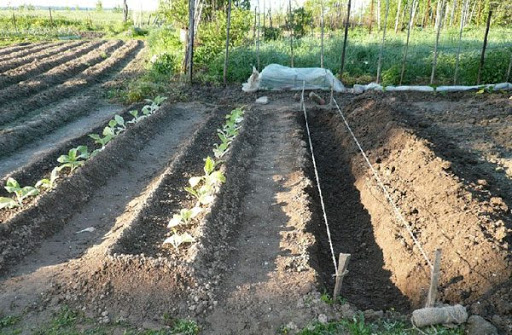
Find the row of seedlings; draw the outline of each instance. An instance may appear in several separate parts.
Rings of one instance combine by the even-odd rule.
[[[21,187],[19,183],[12,177],[8,178],[5,188],[13,197],[0,197],[0,210],[7,209],[22,208],[42,192],[51,190],[56,187],[56,183],[62,172],[66,170],[69,177],[75,170],[83,165],[86,160],[95,156],[104,149],[107,144],[126,130],[130,124],[135,124],[150,116],[156,112],[167,98],[158,96],[154,100],[146,99],[149,103],[142,108],[140,116],[138,110],[133,110],[129,112],[133,117],[131,120],[127,121],[120,115],[115,115],[114,119],[110,120],[108,124],[104,129],[102,134],[91,134],[88,136],[101,146],[90,153],[88,147],[83,145],[70,149],[68,153],[61,156],[56,160],[61,164],[52,170],[50,177],[39,180],[34,186],[27,186]]]
[[[194,197],[195,203],[192,208],[181,208],[177,214],[174,214],[167,227],[171,230],[171,236],[165,239],[163,245],[171,245],[177,250],[182,244],[196,242],[187,229],[201,213],[209,210],[222,184],[227,180],[220,168],[224,162],[222,159],[230,149],[232,142],[238,134],[243,120],[244,110],[240,107],[230,112],[226,117],[226,121],[222,128],[217,130],[217,134],[221,141],[220,144],[214,144],[213,154],[214,158],[208,156],[205,160],[204,169],[204,174],[200,176],[194,176],[188,179],[189,186],[184,188],[188,193]]]

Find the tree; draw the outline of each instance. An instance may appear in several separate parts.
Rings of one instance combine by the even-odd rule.
[[[102,2],[101,0],[98,0],[96,4],[96,11],[100,12],[103,11],[103,7]]]

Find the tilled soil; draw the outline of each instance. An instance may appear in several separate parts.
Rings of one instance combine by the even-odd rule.
[[[334,270],[319,201],[302,112],[290,93],[270,94],[271,103],[265,106],[249,105],[242,128],[222,168],[227,178],[211,208],[189,228],[196,242],[175,250],[160,244],[169,233],[165,224],[181,206],[188,206],[194,201],[183,189],[189,177],[201,173],[206,155],[210,155],[225,114],[235,107],[233,102],[246,104],[254,96],[238,94],[237,90],[190,89],[187,96],[212,103],[165,104],[161,111],[124,133],[71,177],[64,178],[54,191],[44,194],[34,204],[2,222],[0,312],[5,315],[24,313],[21,326],[28,334],[58,306],[67,305],[102,323],[128,322],[151,329],[162,329],[170,318],[193,318],[205,334],[273,334],[285,324],[291,329],[304,326],[324,313],[328,319],[354,316],[351,304],[329,306],[321,302],[319,292],[332,290]],[[504,333],[510,331],[510,241],[508,151],[510,100],[499,96],[478,97],[471,101],[472,94],[445,96],[369,93],[359,96],[340,95],[342,109],[355,134],[414,235],[430,259],[437,248],[443,248],[439,302],[470,305],[470,311],[488,318]],[[309,124],[335,252],[352,253],[341,294],[359,309],[397,310],[405,314],[424,304],[431,269],[403,225],[399,223],[336,109],[315,107],[308,101]],[[40,178],[36,171],[49,171],[58,153],[50,150],[11,174],[26,182]],[[87,139],[78,132],[58,145],[63,150]],[[61,92],[58,97],[73,96],[75,88],[67,91],[59,85],[46,93]],[[83,71],[83,76],[102,72],[96,69]],[[97,132],[103,125],[89,123]],[[93,232],[76,233],[92,226]],[[122,54],[132,54],[127,46]]]

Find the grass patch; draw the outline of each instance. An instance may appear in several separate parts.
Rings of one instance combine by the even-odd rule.
[[[463,335],[464,331],[460,327],[451,329],[443,326],[430,327],[426,327],[420,330],[411,327],[400,321],[380,320],[375,322],[369,323],[365,321],[363,315],[359,315],[350,320],[343,320],[326,323],[314,322],[298,332],[301,335],[335,335],[340,334],[363,335],[371,335],[375,334],[384,335],[417,335],[415,334]],[[289,334],[292,332],[286,326],[279,329],[279,334]]]

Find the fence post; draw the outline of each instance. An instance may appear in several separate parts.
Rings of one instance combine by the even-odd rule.
[[[20,33],[19,32],[16,21],[15,13],[13,11],[13,23],[16,33]]]
[[[340,69],[340,73],[339,76],[341,80],[343,74],[344,68],[345,59],[346,51],[346,47],[348,36],[348,30],[350,22],[351,1],[352,0],[348,0],[347,17],[346,16],[345,26],[344,39],[342,52]]]
[[[193,81],[193,67],[194,39],[195,15],[195,0],[189,0],[189,34],[188,57],[188,63],[189,78],[191,85]]]
[[[320,64],[321,62],[321,68],[324,68],[324,0],[321,0],[321,42],[321,59]]]
[[[481,81],[481,75],[484,65],[486,47],[487,47],[488,34],[489,32],[492,14],[492,9],[489,9],[486,28],[482,50],[477,80],[477,85],[479,85]]]
[[[289,17],[290,37],[290,41],[291,61],[291,66],[293,69],[294,65],[294,58],[293,39],[294,35],[293,28],[293,19],[292,8],[292,4],[291,0],[289,0]]]
[[[53,20],[52,16],[51,7],[47,8],[49,9],[49,16],[50,20],[50,24],[53,28]]]
[[[388,18],[389,10],[389,0],[386,0],[386,8],[384,24],[383,31],[383,35],[379,53],[379,56],[377,70],[377,76],[376,83],[378,84],[380,80],[382,62],[383,52],[386,35],[386,31]]]
[[[510,76],[512,69],[512,53],[511,56],[507,72],[505,80],[505,82],[508,82],[510,78]]]
[[[460,57],[461,43],[463,31],[465,24],[468,8],[469,10],[469,0],[465,0],[465,1],[461,8],[460,28],[459,37],[458,48],[456,58],[455,72],[454,76],[454,80],[453,84],[457,86],[458,74],[460,60]]]
[[[226,41],[225,58],[223,76],[224,85],[227,86],[227,73],[228,67],[229,51],[230,31],[231,10],[231,0],[228,1],[227,17],[227,21],[226,34],[227,32]]]
[[[410,9],[410,16],[408,26],[407,35],[406,48],[404,54],[404,56],[402,62],[402,66],[400,80],[399,85],[402,85],[407,59],[409,42],[410,40],[410,33],[412,28],[414,12],[416,8],[417,2],[416,0],[413,0],[413,2]]]
[[[438,17],[436,19],[437,27],[436,40],[434,48],[434,54],[433,59],[431,76],[430,83],[432,85],[434,81],[436,68],[437,65],[438,47],[441,29],[443,20],[442,20],[444,13],[444,6],[445,0],[442,0],[441,4],[439,5],[440,9],[438,13]]]

